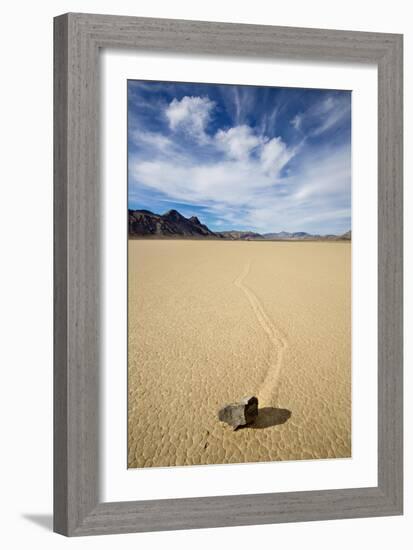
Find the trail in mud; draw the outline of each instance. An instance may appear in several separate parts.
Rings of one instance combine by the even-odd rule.
[[[287,346],[287,341],[266,313],[261,302],[250,288],[244,282],[250,271],[251,262],[248,262],[241,273],[233,283],[236,287],[243,291],[248,300],[260,326],[265,333],[269,341],[271,347],[269,357],[269,362],[267,372],[263,382],[258,392],[258,397],[261,405],[269,405],[272,398],[276,392],[282,365],[283,354]]]

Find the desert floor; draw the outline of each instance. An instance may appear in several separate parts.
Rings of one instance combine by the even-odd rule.
[[[140,467],[209,464],[344,457],[351,457],[351,244],[346,242],[250,242],[175,240],[129,240],[128,353],[128,467]],[[246,395],[257,395],[260,409],[257,424],[236,431],[218,420],[217,413],[221,406]]]

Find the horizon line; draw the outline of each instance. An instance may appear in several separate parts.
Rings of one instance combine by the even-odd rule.
[[[244,232],[242,233],[254,233],[259,235],[278,234],[284,233],[291,234],[303,233],[312,236],[339,236],[352,231],[351,227],[341,233],[329,232],[317,233],[300,230],[294,230],[288,231],[284,229],[278,231],[274,230],[258,231],[254,229],[246,228],[248,229],[219,229],[221,230],[211,229],[211,226],[203,222],[197,214],[192,214],[188,217],[185,216],[175,208],[170,209],[161,214],[155,212],[146,208],[132,208],[128,206],[128,211],[136,212],[139,211],[162,217],[174,212],[178,213],[182,217],[188,221],[192,218],[196,218],[211,231],[215,233]]]

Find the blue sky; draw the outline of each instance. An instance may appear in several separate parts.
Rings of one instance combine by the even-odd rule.
[[[263,232],[304,231],[315,233],[343,233],[351,228],[351,92],[347,91],[142,81],[128,80],[128,206],[132,209],[147,209],[161,214],[170,209],[176,209],[186,216],[196,215],[214,231],[234,229]]]

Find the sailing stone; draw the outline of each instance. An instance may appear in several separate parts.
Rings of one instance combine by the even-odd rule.
[[[228,404],[219,410],[218,416],[219,420],[232,426],[235,430],[240,427],[252,424],[258,416],[258,399],[254,396],[248,396],[243,398],[238,402]]]

